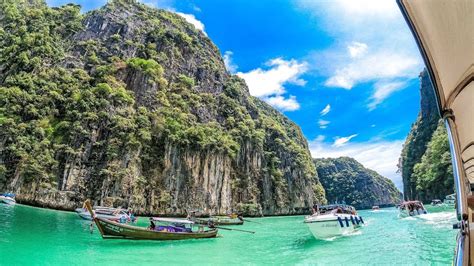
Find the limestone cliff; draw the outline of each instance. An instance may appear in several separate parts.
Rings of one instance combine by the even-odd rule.
[[[81,205],[83,200],[90,197],[96,204],[131,207],[139,214],[163,214],[184,215],[190,208],[218,214],[239,210],[248,215],[305,214],[314,201],[325,202],[324,190],[319,182],[306,142],[298,126],[260,100],[251,96],[244,81],[226,71],[220,52],[210,39],[177,14],[149,7],[131,0],[114,0],[99,9],[81,15],[79,6],[70,4],[59,8],[50,8],[41,0],[7,0],[0,3],[0,190],[9,190],[17,193],[17,200],[23,203],[70,210]]]
[[[331,203],[340,203],[344,202],[353,206],[359,209],[365,209],[370,208],[375,205],[384,206],[393,206],[401,201],[401,194],[390,179],[384,177],[372,170],[366,168],[354,159],[349,157],[342,157],[338,158],[314,159],[318,174],[322,184],[326,192],[327,200]]]
[[[412,180],[411,176],[415,164],[421,161],[422,156],[426,150],[426,146],[436,128],[439,117],[436,105],[436,101],[433,88],[427,72],[425,69],[420,75],[420,92],[421,96],[420,105],[420,112],[417,119],[413,125],[403,147],[399,165],[399,168],[402,175],[404,187],[404,195],[405,199],[416,199],[416,180]]]

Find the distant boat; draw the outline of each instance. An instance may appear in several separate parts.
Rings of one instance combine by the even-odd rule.
[[[354,207],[347,205],[334,204],[332,205],[321,206],[316,214],[314,214],[305,218],[304,222],[309,228],[314,237],[318,239],[327,239],[333,237],[350,233],[358,229],[364,222],[362,217],[357,215],[357,213]]]
[[[456,198],[456,194],[451,194],[446,196],[443,202],[445,202],[443,203],[450,206],[454,206],[455,204]]]
[[[196,218],[192,219],[195,223],[200,224],[206,225],[207,224],[211,221],[216,225],[243,225],[244,221],[242,217],[235,214],[228,216],[212,216],[208,218]]]
[[[15,198],[15,194],[11,193],[4,193],[0,194],[0,203],[6,204],[8,205],[12,205],[16,204]]]
[[[373,207],[372,205],[372,210],[376,211],[380,210],[380,207],[378,205],[374,205]]]
[[[441,200],[437,199],[433,199],[431,202],[431,205],[434,206],[439,206],[443,205],[443,202]]]
[[[119,239],[151,240],[179,240],[205,238],[213,238],[217,236],[218,230],[214,228],[206,230],[205,231],[203,226],[198,226],[198,230],[193,230],[195,226],[195,223],[191,221],[183,219],[161,218],[150,218],[151,220],[152,227],[147,228],[135,226],[119,223],[103,218],[96,216],[88,200],[84,203],[104,239],[118,238]],[[160,223],[157,227],[154,222]]]
[[[403,218],[404,217],[415,216],[423,214],[427,214],[427,212],[422,202],[418,201],[406,201],[401,203],[398,207],[399,211],[399,217]]]
[[[94,205],[93,210],[96,216],[102,218],[115,221],[119,221],[123,223],[129,222],[134,219],[129,213],[129,212],[123,209],[117,208],[105,207],[99,206],[95,206]],[[92,218],[89,211],[85,208],[77,208],[75,210],[79,217],[85,220],[92,220]]]

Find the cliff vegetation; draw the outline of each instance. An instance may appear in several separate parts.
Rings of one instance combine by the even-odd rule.
[[[130,207],[140,214],[184,214],[192,208],[216,214],[242,210],[246,215],[304,214],[314,201],[325,202],[325,193],[319,181],[305,140],[298,126],[260,100],[251,96],[244,81],[226,71],[220,52],[208,37],[175,13],[152,8],[131,0],[113,0],[100,9],[82,14],[78,5],[70,4],[51,9],[41,0],[5,0],[0,3],[0,189],[16,192],[18,201],[30,204],[71,210],[88,197],[97,204]]]

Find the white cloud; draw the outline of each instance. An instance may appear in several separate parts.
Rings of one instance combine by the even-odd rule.
[[[359,134],[355,134],[345,137],[337,137],[332,145],[332,146],[337,147],[341,147],[347,145],[347,144],[350,140],[358,135]]]
[[[327,104],[325,108],[322,110],[321,109],[320,115],[323,116],[324,116],[330,112],[331,108],[330,104]]]
[[[193,14],[189,14],[178,12],[175,13],[181,16],[189,23],[193,24],[195,28],[201,31],[205,34],[207,35],[205,32],[205,27],[203,23],[197,19],[196,18]]]
[[[389,82],[387,83],[383,82],[379,82],[381,83],[376,83],[374,87],[374,92],[371,98],[371,102],[366,106],[371,110],[374,110],[377,106],[380,103],[394,92],[404,88],[406,84],[405,82]]]
[[[394,80],[402,78],[407,79],[416,77],[420,69],[419,61],[415,58],[411,58],[401,54],[379,51],[381,52],[367,54],[366,56],[350,59],[340,65],[328,79],[325,84],[327,86],[334,87],[338,87],[346,89],[351,89],[359,83],[368,82],[372,82],[382,80]]]
[[[366,54],[368,49],[368,48],[367,44],[358,42],[352,42],[351,44],[347,46],[349,54],[351,58],[357,58],[362,56]]]
[[[258,68],[245,73],[239,71],[237,75],[245,80],[248,86],[251,95],[261,98],[275,107],[284,106],[287,111],[300,109],[295,96],[291,96],[287,100],[283,96],[286,92],[285,84],[292,84],[300,86],[304,86],[307,82],[299,77],[307,71],[307,64],[293,59],[289,60],[285,60],[281,58],[275,58],[266,63],[267,69]]]
[[[297,110],[301,107],[297,101],[295,96],[291,96],[291,94],[289,98],[284,98],[283,96],[279,95],[278,96],[270,97],[263,98],[263,100],[267,102],[269,104],[283,111],[292,111]]]
[[[325,136],[323,135],[318,135],[314,141],[321,142],[325,140]]]
[[[319,119],[318,123],[320,128],[323,129],[327,128],[327,125],[330,124],[330,121],[325,120],[321,119]]]
[[[232,59],[233,53],[232,51],[226,51],[223,56],[223,59],[226,67],[229,72],[234,73],[235,73],[238,67],[236,64],[234,64]]]
[[[374,83],[383,81],[389,83],[409,80],[417,78],[419,72],[423,65],[417,46],[395,1],[391,0],[335,0],[327,1],[297,0],[297,6],[304,12],[308,12],[313,15],[318,26],[329,33],[334,39],[333,46],[323,51],[317,51],[312,54],[310,62],[313,70],[326,77],[325,85],[329,87],[337,87],[347,89],[351,89],[359,84],[366,83]],[[374,94],[373,99],[378,98]]]
[[[346,156],[354,158],[368,168],[374,170],[380,174],[392,180],[399,189],[402,190],[403,184],[401,177],[397,170],[398,159],[404,142],[403,140],[387,141],[351,142],[346,145],[337,147],[328,143],[323,142],[324,139],[318,138],[309,142],[310,152],[314,158],[335,158],[343,156]]]

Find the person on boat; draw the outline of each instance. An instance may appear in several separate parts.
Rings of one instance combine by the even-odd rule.
[[[238,213],[237,216],[237,217],[240,221],[244,221],[244,219],[242,213]]]
[[[156,228],[156,226],[152,218],[150,218],[150,224],[148,228],[149,230],[153,230],[153,232]]]
[[[315,214],[319,214],[319,205],[316,203],[314,203],[312,208],[312,212],[313,216]]]
[[[196,216],[196,212],[194,211],[190,211],[192,212],[189,212],[186,218],[188,219],[186,220],[195,221]]]
[[[354,207],[350,207],[350,214],[355,215],[357,214],[355,208]]]
[[[215,228],[215,224],[214,221],[210,220],[208,220],[208,228],[213,229]]]
[[[129,217],[131,222],[134,223],[135,223],[137,219],[131,209],[128,211],[128,215]]]

